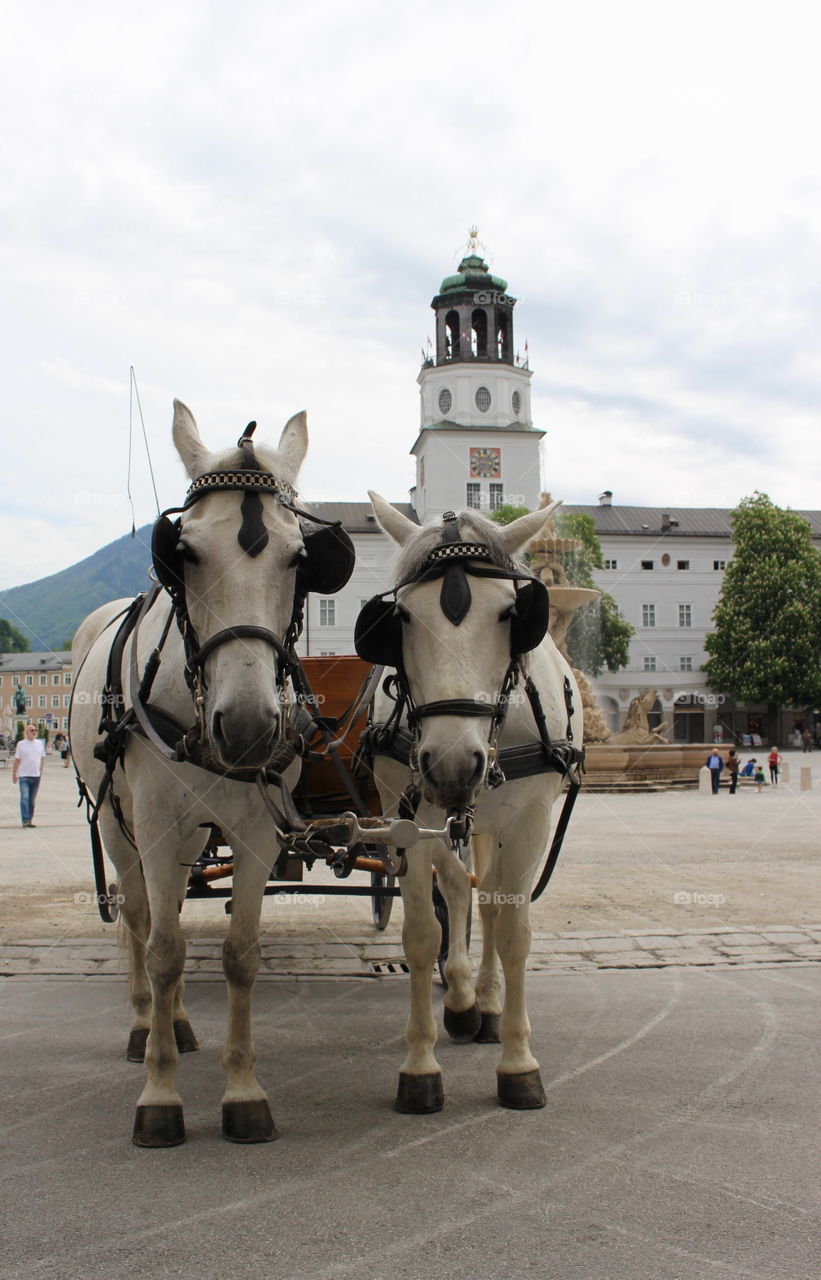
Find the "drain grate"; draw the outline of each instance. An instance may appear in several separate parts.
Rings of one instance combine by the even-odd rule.
[[[374,976],[385,977],[403,977],[409,975],[409,965],[404,961],[370,961],[370,968],[371,972]]]

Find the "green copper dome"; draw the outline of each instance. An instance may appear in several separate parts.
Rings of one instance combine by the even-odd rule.
[[[440,287],[440,295],[462,291],[466,289],[489,289],[505,294],[509,283],[502,278],[491,274],[485,261],[477,255],[471,254],[462,259],[459,265],[457,273],[444,279]]]

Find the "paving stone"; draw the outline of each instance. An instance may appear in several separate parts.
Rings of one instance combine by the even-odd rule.
[[[776,942],[781,944],[786,943],[808,943],[810,939],[805,932],[798,931],[794,929],[783,928],[769,928],[766,930],[762,930],[762,936],[768,940]]]

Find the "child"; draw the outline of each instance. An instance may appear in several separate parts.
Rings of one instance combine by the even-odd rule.
[[[760,764],[756,764],[754,776],[754,780],[757,786],[757,790],[760,794],[766,781],[763,766]]]

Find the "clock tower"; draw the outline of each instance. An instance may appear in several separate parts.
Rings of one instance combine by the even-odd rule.
[[[455,273],[445,278],[431,304],[436,318],[436,348],[424,360],[418,379],[421,401],[421,429],[411,451],[416,457],[416,485],[411,498],[420,521],[451,508],[475,507],[488,514],[501,504],[537,508],[541,491],[539,443],[545,432],[533,428],[530,411],[530,371],[526,355],[523,361],[514,345],[513,311],[517,300],[507,292],[507,281],[491,273],[477,250],[477,228],[471,228],[467,251]]]

